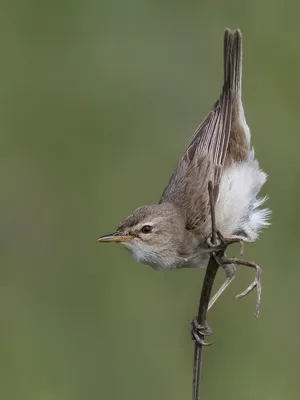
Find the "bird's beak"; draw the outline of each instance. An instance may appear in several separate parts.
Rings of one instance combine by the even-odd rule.
[[[132,240],[135,237],[130,235],[125,235],[120,232],[115,232],[113,233],[107,234],[97,238],[97,242],[123,242]]]

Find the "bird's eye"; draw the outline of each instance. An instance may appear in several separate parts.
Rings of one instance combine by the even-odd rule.
[[[152,226],[150,225],[145,225],[141,228],[141,232],[146,234],[151,232],[152,230]]]

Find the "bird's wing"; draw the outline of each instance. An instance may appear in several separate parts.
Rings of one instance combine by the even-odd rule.
[[[240,50],[236,44],[235,35],[235,31],[226,30],[224,37],[224,83],[221,95],[210,113],[197,129],[190,141],[187,148],[162,195],[160,202],[170,202],[178,206],[184,214],[186,218],[186,227],[189,229],[200,229],[210,216],[209,209],[209,204],[208,183],[210,179],[213,183],[215,198],[217,199],[219,186],[223,167],[225,162],[230,134],[233,105],[234,87],[238,59],[237,54]]]

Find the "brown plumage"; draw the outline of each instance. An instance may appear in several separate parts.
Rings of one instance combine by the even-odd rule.
[[[239,123],[238,106],[241,83],[241,62],[242,52],[240,31],[233,31],[226,29],[224,36],[224,83],[222,92],[212,111],[200,125],[191,139],[183,156],[162,195],[160,202],[170,202],[177,205],[185,210],[187,229],[194,229],[203,232],[209,230],[209,197],[207,189],[208,181],[213,180],[215,198],[217,198],[224,165],[228,166],[234,161],[242,161],[248,157],[249,147],[246,141],[243,126]]]

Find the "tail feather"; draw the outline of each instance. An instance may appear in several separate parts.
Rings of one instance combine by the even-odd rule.
[[[242,37],[240,29],[234,30],[226,29],[224,35],[224,84],[228,86],[236,96],[241,96],[242,66]]]
[[[226,29],[224,37],[224,85],[230,88],[232,95],[232,108],[231,129],[227,151],[227,158],[228,162],[234,161],[238,162],[247,160],[250,150],[250,131],[246,122],[242,102],[242,35],[240,29],[232,30]]]

